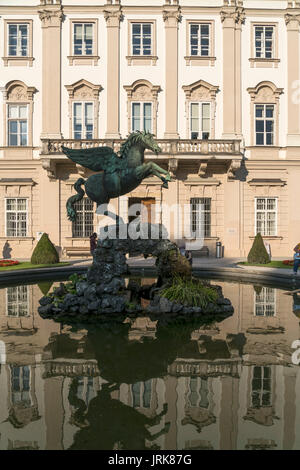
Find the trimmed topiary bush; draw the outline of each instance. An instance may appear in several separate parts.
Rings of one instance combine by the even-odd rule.
[[[53,282],[51,281],[45,281],[40,283],[39,282],[38,286],[43,295],[46,296],[48,293],[53,284]]]
[[[254,241],[247,258],[248,263],[261,264],[266,264],[270,262],[270,259],[264,244],[262,237],[260,233],[258,233],[255,237]]]
[[[54,264],[59,262],[59,257],[57,252],[54,246],[50,240],[49,240],[48,236],[45,232],[38,242],[32,254],[31,261],[32,264]]]

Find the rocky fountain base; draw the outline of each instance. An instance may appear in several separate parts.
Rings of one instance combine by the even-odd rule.
[[[41,298],[38,310],[42,318],[51,318],[59,320],[70,318],[74,321],[86,321],[98,319],[105,319],[108,317],[123,320],[128,315],[135,315],[148,313],[154,315],[185,315],[201,316],[205,314],[230,314],[233,310],[230,301],[223,297],[221,288],[217,286],[206,286],[200,281],[191,281],[191,266],[188,260],[180,254],[178,246],[164,237],[163,227],[159,225],[141,224],[140,232],[156,233],[156,238],[134,240],[130,238],[107,238],[99,241],[93,255],[93,263],[86,275],[81,276],[73,275],[67,283],[63,283],[50,294]],[[146,257],[151,255],[156,257],[156,265],[158,278],[157,283],[151,286],[141,287],[136,282],[130,281],[126,287],[125,275],[129,274],[126,258],[126,253],[135,255],[141,254]],[[195,283],[199,283],[199,289],[210,289],[210,294],[204,306],[199,306],[195,300],[190,305],[188,300],[182,301],[172,297],[172,285],[176,287],[182,279],[190,279],[191,288],[195,289]],[[141,298],[148,299],[149,303],[145,311],[141,306]]]

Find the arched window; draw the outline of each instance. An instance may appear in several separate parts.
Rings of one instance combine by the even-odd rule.
[[[32,147],[32,132],[33,110],[33,95],[37,90],[33,87],[29,87],[21,81],[11,81],[6,86],[4,90],[4,115],[6,118],[4,121],[4,146],[21,146]]]
[[[71,85],[66,85],[66,88],[69,94],[69,132],[70,138],[78,140],[79,139],[93,139],[98,138],[98,127],[99,105],[99,94],[102,89],[101,85],[95,85],[85,80],[81,80]]]
[[[188,86],[183,86],[186,98],[186,119],[187,139],[215,139],[215,121],[216,99],[216,94],[219,88],[210,84],[202,80],[200,80]]]
[[[282,88],[278,88],[271,82],[265,81],[259,83],[256,87],[247,89],[251,98],[251,145],[260,146],[278,146],[279,124],[279,97],[283,90]]]
[[[123,86],[127,93],[128,102],[128,133],[138,130],[152,132],[155,136],[157,133],[157,105],[158,107],[157,97],[160,87],[158,86],[154,86],[146,80],[137,80],[130,86]]]

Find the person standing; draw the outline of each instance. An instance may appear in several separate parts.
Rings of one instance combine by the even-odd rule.
[[[93,252],[97,246],[97,233],[93,233],[90,237],[90,250],[92,256],[93,254]]]
[[[298,243],[294,248],[294,252],[296,252],[300,251],[300,243]]]
[[[297,274],[300,263],[300,250],[299,250],[295,252],[294,256],[294,260],[293,271],[296,276]]]

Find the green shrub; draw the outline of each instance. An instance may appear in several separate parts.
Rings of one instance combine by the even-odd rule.
[[[258,233],[255,237],[252,247],[249,252],[247,260],[249,263],[260,264],[266,264],[270,262],[270,259],[264,244],[262,237],[260,233]]]
[[[55,264],[59,262],[59,257],[57,252],[54,246],[50,240],[49,240],[48,236],[45,232],[38,242],[32,254],[31,261],[32,264]]]
[[[198,280],[194,279],[190,279],[184,278],[178,276],[173,278],[172,284],[161,291],[161,295],[171,301],[172,301],[189,306],[205,308],[209,302],[215,303],[218,297],[218,293],[214,288],[206,286]]]
[[[47,295],[49,291],[52,286],[53,282],[51,281],[45,281],[40,283],[39,282],[38,286],[41,291],[45,297]]]

